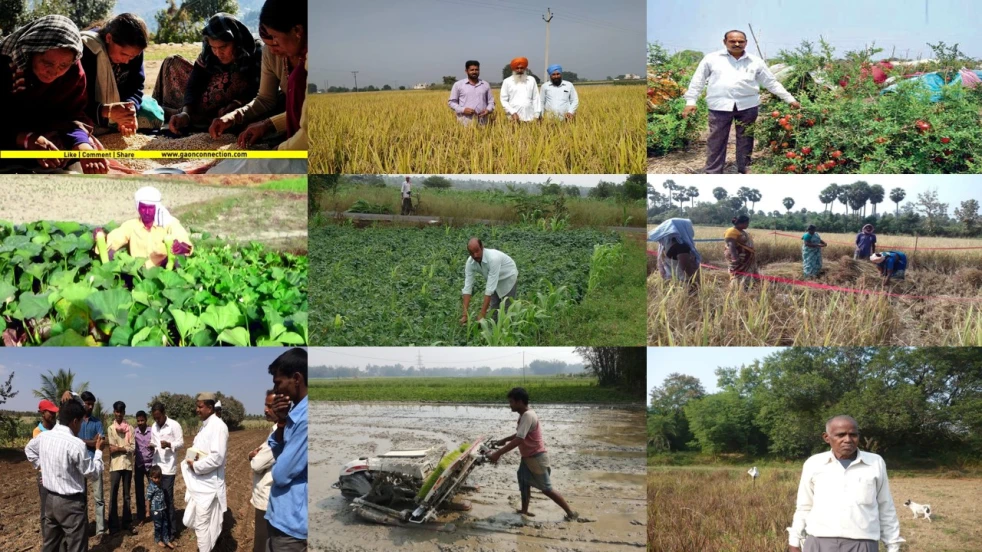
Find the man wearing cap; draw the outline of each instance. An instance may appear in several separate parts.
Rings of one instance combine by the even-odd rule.
[[[52,430],[57,423],[57,415],[59,411],[58,407],[48,400],[43,400],[39,402],[38,411],[41,416],[41,420],[36,428],[34,428],[32,435],[32,439],[36,438],[40,433]],[[40,499],[40,506],[42,525],[42,533],[44,528],[45,504],[47,493],[42,480],[42,474],[39,469],[37,481]]]
[[[542,103],[541,113],[552,115],[556,118],[570,121],[574,119],[576,110],[578,106],[578,96],[572,83],[562,79],[562,66],[555,64],[548,67],[549,81],[541,86],[540,96]]]
[[[215,414],[218,418],[222,418],[222,404],[220,400],[215,402]]]
[[[201,422],[200,428],[181,468],[186,488],[185,502],[186,507],[183,519],[184,526],[195,531],[199,552],[208,552],[212,550],[222,531],[223,514],[227,511],[227,495],[225,479],[225,471],[228,440],[228,427],[215,413],[217,401],[215,393],[205,392],[196,396],[196,412]]]
[[[193,249],[188,232],[184,229],[179,220],[172,216],[163,204],[160,191],[154,187],[148,186],[139,189],[135,194],[135,202],[139,217],[125,222],[106,236],[109,258],[112,259],[117,251],[126,247],[131,257],[148,259],[145,267],[164,266],[168,259],[168,253],[187,256],[192,254]],[[103,232],[103,228],[95,228],[94,235]]]
[[[456,82],[452,87],[448,103],[449,107],[456,113],[458,122],[465,124],[469,124],[475,120],[480,124],[486,124],[490,113],[494,111],[494,96],[488,82],[479,78],[480,72],[480,63],[475,60],[469,60],[464,64],[467,78]]]
[[[510,66],[514,73],[504,80],[500,92],[500,96],[503,109],[511,121],[532,121],[540,118],[542,106],[539,97],[539,91],[535,79],[527,74],[528,60],[524,57],[519,57],[512,60]]]

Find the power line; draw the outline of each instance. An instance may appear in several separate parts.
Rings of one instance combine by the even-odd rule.
[[[467,7],[486,8],[494,10],[503,10],[530,15],[540,15],[541,12],[535,9],[521,8],[496,4],[487,3],[477,0],[433,0],[433,1]],[[640,29],[633,29],[615,25],[601,21],[593,20],[571,16],[566,16],[560,19],[585,26],[598,27],[602,27],[625,32],[644,32]]]

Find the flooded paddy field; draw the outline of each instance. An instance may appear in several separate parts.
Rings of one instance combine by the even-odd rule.
[[[460,495],[472,505],[471,511],[442,513],[436,522],[412,528],[378,525],[364,521],[352,512],[349,500],[331,486],[338,480],[339,468],[349,461],[400,449],[418,449],[440,445],[450,449],[482,437],[504,438],[515,432],[518,417],[507,405],[423,406],[398,403],[312,403],[309,428],[310,504],[310,545],[312,550],[354,552],[400,549],[415,551],[467,552],[485,550],[518,550],[534,552],[559,552],[637,550],[646,547],[646,509],[645,422],[642,408],[554,405],[530,405],[538,414],[552,466],[551,484],[584,519],[580,522],[565,522],[562,509],[535,489],[529,510],[536,515],[527,519],[519,515],[520,501],[516,475],[520,458],[517,449],[508,453],[495,465],[476,466],[467,483],[479,489]]]

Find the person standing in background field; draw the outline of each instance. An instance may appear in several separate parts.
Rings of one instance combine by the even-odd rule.
[[[802,237],[803,272],[805,277],[817,277],[822,269],[822,248],[827,247],[827,243],[823,241],[817,233],[817,227],[814,225],[809,225],[806,232]]]
[[[557,64],[548,67],[549,82],[543,83],[540,92],[540,96],[542,104],[541,113],[544,114],[548,113],[556,118],[572,121],[579,104],[578,96],[575,88],[571,82],[562,79],[562,67]]]
[[[172,537],[177,537],[176,513],[174,499],[174,484],[178,468],[177,451],[184,447],[183,430],[178,422],[167,417],[165,407],[162,403],[158,402],[152,406],[151,415],[155,421],[151,429],[151,441],[150,446],[154,452],[152,464],[161,468],[161,481],[160,486],[164,493]]]
[[[800,108],[800,104],[776,79],[763,60],[746,52],[747,38],[743,31],[733,30],[724,34],[725,49],[706,55],[697,66],[685,95],[686,105],[681,116],[686,117],[695,112],[698,99],[708,84],[706,99],[709,111],[709,137],[707,141],[707,160],[704,171],[708,174],[722,174],[725,165],[726,151],[731,126],[736,120],[736,165],[739,173],[747,174],[754,143],[753,137],[745,130],[757,120],[760,102],[760,85],[764,87],[795,109]]]
[[[136,507],[136,514],[138,522],[141,526],[145,523],[148,513],[145,504],[145,488],[150,468],[153,464],[153,451],[150,446],[151,440],[151,428],[147,425],[148,414],[141,410],[136,413],[137,426],[134,431],[134,470],[133,474],[135,485]]]
[[[876,243],[877,239],[874,230],[873,224],[865,224],[861,232],[855,237],[856,249],[854,255],[854,260],[867,259],[876,253]]]
[[[487,124],[489,113],[493,112],[495,106],[493,93],[488,82],[479,78],[480,72],[480,63],[475,60],[469,60],[464,64],[467,78],[458,81],[453,85],[448,102],[449,107],[456,113],[458,122],[465,124],[470,124],[476,119],[479,124]]]
[[[527,122],[539,119],[541,115],[541,105],[538,86],[534,78],[527,74],[528,58],[519,57],[512,60],[510,66],[514,73],[503,81],[500,92],[500,96],[503,109],[510,120]]]
[[[730,275],[731,283],[740,281],[744,284],[752,283],[754,275],[758,273],[756,254],[752,237],[746,230],[749,226],[750,219],[748,215],[742,214],[732,219],[733,226],[724,232],[725,256],[728,263],[728,270]]]
[[[85,552],[88,548],[87,535],[86,480],[101,479],[103,470],[101,434],[96,436],[90,458],[88,446],[78,437],[86,412],[85,408],[74,401],[67,401],[59,410],[59,424],[30,441],[25,448],[26,457],[33,466],[48,474],[59,474],[45,479],[44,484],[47,493],[45,499],[45,517],[42,527],[42,552]]]
[[[249,454],[250,466],[253,472],[253,490],[250,502],[255,509],[255,524],[253,552],[265,552],[268,539],[268,529],[265,519],[272,482],[272,468],[275,463],[275,459],[268,440],[277,429],[275,414],[272,410],[275,391],[271,389],[266,392],[264,407],[265,420],[274,424],[270,434],[263,443]]]
[[[900,552],[901,543],[906,541],[900,537],[900,526],[890,489],[885,463],[879,455],[858,450],[860,432],[856,420],[849,416],[839,415],[828,420],[822,438],[831,447],[830,451],[811,456],[804,464],[797,497],[796,509],[789,532],[789,551],[797,552],[878,552],[878,541],[883,540],[888,552]]]
[[[402,184],[401,189],[402,206],[401,211],[402,216],[408,215],[411,211],[412,206],[411,201],[411,184],[410,177],[406,175],[405,180]]]
[[[308,524],[307,518],[308,470],[308,452],[307,350],[299,348],[294,348],[279,356],[269,367],[268,371],[273,377],[275,395],[270,408],[276,414],[277,427],[267,440],[276,461],[272,469],[272,481],[266,515],[268,530],[267,552],[305,552],[307,548]]]
[[[57,415],[59,411],[58,407],[48,400],[43,400],[39,402],[38,410],[41,417],[41,421],[32,433],[32,440],[43,432],[52,430],[57,423]],[[39,469],[37,477],[37,481],[40,499],[42,538],[44,529],[45,505],[47,491],[43,485],[42,474]]]
[[[109,527],[111,534],[123,529],[133,534],[137,534],[137,530],[132,527],[132,511],[130,505],[130,487],[132,478],[133,460],[133,454],[135,450],[135,442],[132,428],[125,420],[125,403],[117,401],[113,404],[114,421],[107,435],[109,444],[111,496],[110,504]],[[123,499],[121,524],[117,509],[120,483],[122,483],[122,493]]]

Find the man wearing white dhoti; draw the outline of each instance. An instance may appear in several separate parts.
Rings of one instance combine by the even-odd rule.
[[[512,59],[510,64],[513,74],[503,81],[500,92],[502,106],[507,116],[514,121],[531,121],[539,119],[542,107],[540,102],[538,86],[534,78],[527,74],[528,60],[523,57]]]
[[[216,397],[214,393],[200,393],[196,399],[196,411],[202,423],[190,449],[186,460],[181,466],[186,488],[186,507],[183,519],[184,526],[195,531],[199,552],[211,552],[222,531],[222,520],[227,507],[227,493],[225,479],[225,470],[228,439],[228,429],[225,423],[215,415]]]

